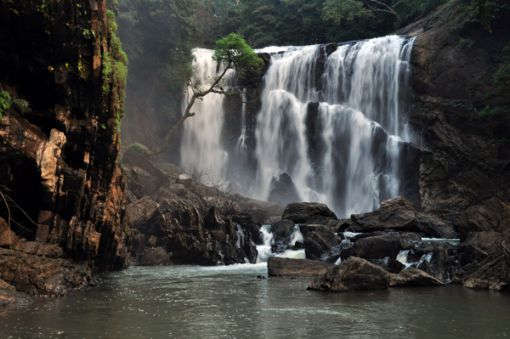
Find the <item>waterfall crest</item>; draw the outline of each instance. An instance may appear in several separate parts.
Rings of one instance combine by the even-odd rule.
[[[378,207],[382,200],[399,195],[401,178],[400,167],[402,145],[411,141],[405,110],[413,39],[393,35],[379,38],[344,44],[332,49],[326,45],[318,45],[299,47],[272,47],[257,51],[271,54],[271,61],[265,77],[253,131],[254,147],[252,151],[255,162],[255,178],[250,177],[244,182],[251,182],[250,188],[243,184],[239,192],[266,201],[271,195],[275,179],[284,173],[291,178],[300,201],[318,201],[326,203],[340,216],[371,211]],[[195,109],[198,115],[186,122],[181,153],[183,166],[190,171],[204,170],[214,175],[216,180],[228,182],[229,152],[222,144],[220,135],[224,127],[223,96],[211,93]],[[211,50],[195,49],[194,76],[201,83],[215,75],[218,67],[212,60]],[[241,89],[242,104],[239,110],[243,118],[237,142],[237,151],[250,152],[246,147],[247,132],[246,89]]]

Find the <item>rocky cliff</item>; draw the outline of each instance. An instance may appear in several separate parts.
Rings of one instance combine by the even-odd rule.
[[[117,38],[114,13],[107,9],[106,0],[60,1],[56,0],[26,1],[5,0],[0,3],[0,89],[1,93],[0,136],[0,277],[20,290],[36,294],[63,294],[67,289],[86,285],[93,271],[119,269],[126,266],[126,225],[124,219],[124,187],[122,175],[117,162],[120,140],[119,125],[122,114],[126,67],[127,61]]]
[[[499,3],[500,11],[491,14],[490,19],[480,18],[481,13],[464,1],[450,1],[431,15],[399,32],[417,36],[413,53],[413,86],[416,98],[410,119],[421,138],[422,145],[427,151],[420,161],[420,192],[422,207],[427,211],[440,216],[454,225],[471,251],[475,250],[480,256],[466,258],[466,262],[475,262],[467,272],[478,278],[478,283],[471,281],[472,286],[488,287],[487,280],[510,281],[510,137],[510,102],[507,66],[510,42],[510,10]]]

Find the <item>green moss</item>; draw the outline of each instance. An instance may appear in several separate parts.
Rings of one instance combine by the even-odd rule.
[[[114,111],[115,120],[117,129],[120,129],[121,120],[123,115],[123,106],[124,102],[128,68],[128,59],[126,54],[122,48],[121,42],[117,34],[118,27],[116,21],[115,15],[113,11],[109,10],[107,11],[108,27],[108,39],[110,47],[110,52],[103,55],[102,79],[103,79],[102,89],[104,98],[110,97]]]
[[[9,93],[3,90],[0,90],[0,118],[2,118],[4,114],[8,113],[7,112],[11,107],[13,102],[11,97]]]

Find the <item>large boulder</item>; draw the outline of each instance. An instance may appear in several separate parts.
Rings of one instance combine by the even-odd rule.
[[[312,224],[313,225],[301,225],[300,228],[304,241],[305,254],[307,259],[316,260],[336,260],[340,254],[341,246],[341,239],[328,226]]]
[[[333,265],[325,262],[303,259],[290,259],[286,258],[270,257],[268,261],[268,275],[276,277],[316,277],[324,275]]]
[[[345,292],[355,290],[383,290],[389,287],[390,280],[389,273],[382,268],[364,259],[355,257],[351,257],[340,265],[332,268],[323,276],[315,280],[309,285],[308,289],[315,290],[333,292]]]
[[[366,259],[379,259],[388,257],[394,259],[402,249],[401,244],[401,238],[399,233],[393,232],[387,234],[363,238],[356,241],[353,246],[353,252],[354,256]]]
[[[338,219],[334,212],[329,209],[327,205],[320,203],[303,202],[301,203],[294,203],[287,205],[282,215],[282,219],[287,219],[292,221],[298,224],[321,224],[325,225],[332,224],[336,224]]]
[[[390,287],[421,287],[432,286],[430,287],[438,286],[442,286],[443,284],[440,280],[421,270],[416,268],[410,268],[403,270],[398,274],[390,274]]]
[[[423,213],[419,211],[408,201],[402,198],[394,198],[396,199],[387,200],[381,203],[381,207],[376,211],[368,213],[353,215],[351,216],[352,224],[349,225],[348,229],[353,231],[362,232],[369,232],[391,230],[406,232],[416,232],[430,237],[449,238],[455,238],[458,236],[453,226],[432,215]]]

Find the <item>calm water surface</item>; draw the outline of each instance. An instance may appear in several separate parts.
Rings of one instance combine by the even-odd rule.
[[[389,291],[341,294],[326,294],[306,291],[307,280],[270,279],[259,280],[256,276],[267,272],[264,264],[212,268],[189,267],[147,268],[135,267],[123,272],[107,275],[98,287],[57,299],[38,299],[0,314],[0,338],[29,338],[166,338],[344,338],[510,338],[510,295],[452,287],[435,289],[393,289]]]

